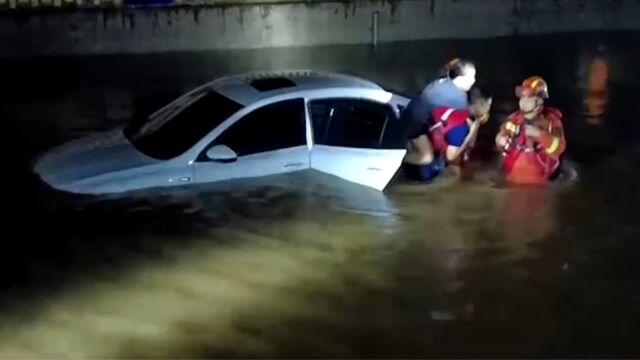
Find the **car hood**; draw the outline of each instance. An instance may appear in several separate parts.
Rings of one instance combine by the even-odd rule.
[[[34,165],[34,171],[46,182],[56,188],[63,188],[67,184],[92,178],[107,174],[154,164],[161,161],[149,157],[138,151],[126,138],[120,128],[108,132],[77,139],[52,149],[39,158]]]

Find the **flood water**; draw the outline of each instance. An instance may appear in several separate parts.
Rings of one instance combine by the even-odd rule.
[[[637,98],[640,93],[640,33],[603,33],[465,41],[437,41],[366,46],[345,46],[208,53],[8,60],[0,62],[2,127],[4,228],[0,283],[0,358],[264,357],[445,357],[640,356],[640,269],[640,228],[638,222],[640,139]],[[429,186],[394,181],[382,194],[318,174],[289,176],[132,196],[118,201],[60,194],[41,185],[29,171],[30,163],[38,153],[70,139],[123,124],[138,112],[147,112],[187,90],[216,76],[258,69],[305,68],[354,72],[408,93],[417,92],[436,72],[439,65],[453,56],[464,56],[477,61],[480,82],[495,93],[491,123],[482,129],[477,162],[490,169],[495,154],[489,148],[500,121],[514,108],[513,87],[526,76],[537,74],[549,80],[552,102],[564,111],[569,156],[580,168],[580,181],[571,185],[556,185],[546,189],[493,187],[482,181],[443,181]]]

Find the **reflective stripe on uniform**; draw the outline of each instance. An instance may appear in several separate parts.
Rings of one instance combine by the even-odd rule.
[[[511,122],[507,122],[505,126],[506,130],[510,131],[511,132],[517,132],[518,127],[514,124]]]
[[[446,110],[441,117],[442,122],[443,121],[446,121],[455,110],[456,109],[451,108],[447,110]]]
[[[546,150],[546,151],[548,154],[552,154],[558,149],[560,142],[559,138],[554,136],[551,144]]]
[[[443,126],[442,122],[440,121],[434,125],[433,126],[429,128],[430,133],[431,132],[438,128]]]

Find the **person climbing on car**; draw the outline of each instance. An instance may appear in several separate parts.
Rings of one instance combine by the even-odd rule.
[[[496,145],[502,152],[502,165],[506,182],[513,184],[546,185],[560,165],[561,157],[565,150],[566,144],[562,121],[562,113],[556,108],[545,106],[545,101],[549,96],[548,86],[545,80],[538,76],[532,76],[523,81],[521,85],[516,88],[516,95],[519,99],[519,110],[511,114],[501,128],[495,139]]]
[[[464,158],[464,155],[475,140],[478,128],[488,117],[488,107],[491,103],[477,92],[478,96],[471,101],[475,105],[470,107],[467,93],[474,86],[476,79],[476,72],[475,65],[469,61],[458,59],[454,59],[444,67],[443,76],[427,85],[420,96],[410,102],[401,116],[408,125],[408,150],[404,160],[403,168],[406,176],[411,179],[421,181],[430,181],[442,173],[447,163],[454,163]],[[481,121],[473,121],[477,117],[481,117]],[[484,110],[484,114],[480,114],[480,110]],[[479,106],[484,101],[485,106]]]

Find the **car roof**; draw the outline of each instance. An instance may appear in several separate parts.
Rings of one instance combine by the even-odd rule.
[[[287,71],[276,71],[250,72],[218,79],[209,83],[210,88],[239,103],[246,106],[261,100],[276,96],[294,92],[320,90],[329,88],[383,90],[380,86],[373,82],[353,75],[305,70],[291,70]]]

